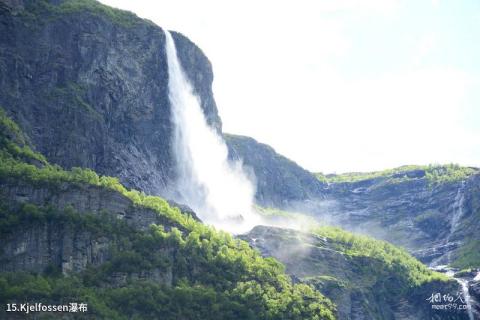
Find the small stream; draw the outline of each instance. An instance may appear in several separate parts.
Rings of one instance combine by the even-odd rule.
[[[462,278],[455,278],[456,281],[460,283],[462,290],[462,294],[465,300],[465,302],[467,306],[467,311],[469,318],[469,320],[475,320],[473,312],[473,300],[469,292],[469,281]]]
[[[442,266],[431,267],[432,270],[443,273],[448,276],[456,280],[459,284],[461,288],[461,292],[464,302],[467,307],[466,311],[468,315],[469,320],[480,319],[480,315],[479,310],[475,310],[475,306],[480,306],[480,301],[476,301],[474,297],[471,296],[469,289],[472,282],[480,281],[480,270],[478,270],[469,274],[458,274],[459,270],[454,268],[449,267],[445,265],[440,265]],[[475,273],[475,276],[472,275]]]
[[[471,320],[480,319],[480,316],[473,307],[479,305],[479,302],[474,300],[469,291],[470,283],[476,281],[480,281],[480,272],[478,269],[473,277],[474,273],[466,274],[458,274],[459,270],[448,266],[452,263],[452,253],[454,250],[450,249],[445,256],[441,256],[437,259],[433,260],[429,265],[430,269],[441,272],[454,279],[460,284],[462,297],[467,307],[468,318]],[[442,245],[447,247],[448,246],[456,247],[456,243],[451,242],[452,237],[457,229],[464,212],[463,205],[464,207],[464,193],[465,181],[463,181],[459,187],[452,206],[453,213],[450,222],[450,230],[449,234]],[[440,262],[446,262],[446,265],[440,265]]]
[[[450,265],[452,261],[452,253],[456,247],[461,243],[457,242],[451,240],[456,231],[459,225],[461,219],[464,214],[464,190],[466,182],[462,181],[457,191],[457,193],[451,206],[452,210],[452,213],[450,221],[450,229],[448,235],[438,248],[443,248],[447,249],[447,253],[433,260],[430,264],[429,267],[433,268],[444,265]]]

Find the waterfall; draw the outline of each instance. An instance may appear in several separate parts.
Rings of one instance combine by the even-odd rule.
[[[455,277],[455,272],[459,271],[448,266],[452,263],[452,257],[451,257],[453,249],[450,249],[446,256],[446,261],[447,265],[438,265],[438,261],[444,260],[444,256],[434,260],[429,266],[432,269],[436,271],[445,273],[447,276],[451,277],[457,281],[461,287],[462,294],[467,308],[466,312],[467,312],[469,320],[474,320],[473,305],[473,299],[469,292],[469,280]],[[443,244],[445,246],[449,245],[452,237],[458,228],[461,219],[464,213],[464,193],[465,181],[463,181],[457,191],[452,207],[453,214],[450,221],[450,228],[449,233]]]
[[[253,201],[255,189],[253,184],[245,173],[240,162],[229,162],[228,157],[228,149],[222,137],[212,128],[207,123],[201,105],[199,97],[195,95],[192,86],[183,70],[178,58],[174,41],[170,33],[165,30],[169,78],[168,84],[169,96],[171,107],[171,120],[174,126],[173,143],[173,150],[176,163],[176,172],[177,176],[175,200],[186,204],[192,208],[204,222],[234,233],[247,231],[256,224],[258,217],[253,211]]]
[[[466,309],[469,319],[470,320],[474,320],[474,316],[472,308],[472,299],[469,292],[469,285],[468,281],[464,279],[460,279],[456,278],[457,282],[461,285],[462,292],[463,298],[464,296],[465,303],[467,306],[467,311]]]
[[[438,245],[437,248],[444,247],[448,250],[446,254],[439,257],[433,260],[429,265],[430,268],[443,268],[452,263],[452,252],[455,246],[455,243],[451,243],[452,236],[453,236],[457,229],[464,212],[463,205],[464,207],[464,193],[465,181],[462,181],[458,189],[455,197],[451,207],[452,209],[452,215],[450,221],[450,229],[448,235],[439,247]],[[448,249],[449,246],[453,248]]]
[[[464,191],[465,181],[462,181],[461,185],[458,190],[454,201],[453,208],[453,214],[450,225],[450,231],[449,235],[446,240],[446,244],[450,243],[450,239],[457,229],[461,218],[463,215],[464,195]],[[450,250],[447,254],[447,263],[450,264],[451,262],[451,255],[453,250]]]

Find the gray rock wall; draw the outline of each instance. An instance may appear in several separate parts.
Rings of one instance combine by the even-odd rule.
[[[45,9],[39,1],[28,1],[25,7],[12,9],[11,0],[0,5],[0,103],[31,139],[34,146],[52,162],[67,168],[75,166],[92,168],[99,173],[119,177],[126,185],[154,194],[162,194],[169,186],[173,173],[172,167],[171,140],[172,128],[168,95],[168,78],[167,63],[164,49],[165,37],[162,29],[131,14],[119,22],[96,10],[62,11],[61,5],[51,3],[49,9]],[[211,90],[213,76],[210,63],[201,50],[181,34],[173,33],[181,61],[202,101],[202,105],[209,122],[221,131],[221,125]]]
[[[50,266],[58,267],[65,274],[74,273],[82,271],[89,265],[98,266],[108,261],[111,255],[111,247],[115,240],[104,234],[95,234],[78,226],[48,220],[31,225],[21,226],[6,236],[2,235],[2,246],[0,254],[0,271],[30,271],[39,273],[43,272]],[[42,207],[51,207],[61,210],[70,208],[81,214],[106,214],[115,219],[123,220],[135,230],[147,230],[151,224],[163,225],[167,231],[173,226],[183,229],[181,226],[174,224],[168,219],[149,209],[134,206],[132,201],[117,192],[98,187],[85,185],[65,184],[56,187],[40,186],[18,182],[12,182],[0,181],[0,201],[3,210],[13,210],[25,203],[33,204]],[[148,275],[142,276],[151,276],[155,279],[172,279],[167,271],[150,270]],[[164,253],[170,257],[174,254],[168,250]]]
[[[302,168],[294,162],[275,152],[275,150],[267,145],[259,143],[255,140],[249,137],[227,134],[225,137],[229,151],[230,158],[235,159],[241,159],[248,172],[252,172],[256,179],[257,188],[256,199],[259,203],[265,206],[281,207],[287,207],[293,202],[298,202],[313,199],[319,199],[323,198],[325,184],[322,183],[311,173]]]

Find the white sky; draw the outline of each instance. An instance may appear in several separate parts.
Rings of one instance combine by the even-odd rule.
[[[311,171],[336,172],[377,170],[406,164],[455,163],[480,167],[480,1],[428,0],[318,0],[278,1],[173,0],[169,1],[127,0],[101,0],[106,4],[131,11],[168,29],[182,32],[199,46],[212,62],[215,76],[214,93],[226,132],[252,136],[260,142],[268,143],[278,151]]]

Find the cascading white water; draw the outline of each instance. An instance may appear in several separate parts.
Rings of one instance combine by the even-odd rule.
[[[199,216],[203,221],[225,230],[236,233],[247,231],[257,223],[258,218],[253,209],[254,186],[243,171],[241,162],[229,162],[228,157],[228,150],[221,136],[207,124],[199,99],[194,93],[191,85],[179,62],[174,41],[170,33],[166,30],[166,49],[168,64],[169,80],[168,84],[171,107],[171,119],[174,126],[174,138],[173,149],[176,161],[177,179],[175,200],[189,205]]]
[[[446,244],[450,243],[451,238],[457,229],[461,218],[463,215],[464,195],[464,191],[465,181],[462,181],[462,183],[457,192],[457,194],[454,201],[453,208],[453,214],[450,225],[450,231],[449,235],[446,240]],[[451,255],[453,250],[450,250],[447,255],[447,261],[449,265],[451,262]]]
[[[457,191],[457,193],[452,204],[452,215],[450,221],[450,229],[448,235],[442,243],[441,247],[455,246],[456,244],[451,242],[453,236],[458,228],[461,219],[464,213],[464,208],[463,210],[464,202],[464,193],[465,181],[462,181]],[[429,265],[429,267],[434,268],[441,268],[445,265],[451,264],[453,248],[448,250],[447,255],[443,255],[438,258],[433,260]]]
[[[469,292],[468,285],[468,281],[464,279],[456,279],[459,283],[461,286],[462,292],[463,298],[464,296],[465,303],[467,306],[467,311],[466,309],[469,319],[470,320],[475,320],[474,317],[474,315],[472,309],[472,299]]]
[[[467,307],[466,311],[470,320],[474,320],[474,316],[472,308],[473,300],[469,293],[469,281],[465,279],[461,278],[456,278],[454,269],[448,266],[452,263],[452,250],[447,252],[446,261],[447,265],[438,265],[438,261],[444,259],[444,257],[439,257],[441,258],[435,260],[430,264],[430,268],[440,272],[444,272],[448,276],[453,278],[460,284],[463,298]],[[453,214],[450,223],[450,229],[449,234],[445,240],[444,245],[449,245],[452,237],[457,230],[461,219],[464,213],[464,193],[465,181],[463,181],[457,191],[452,207]]]

